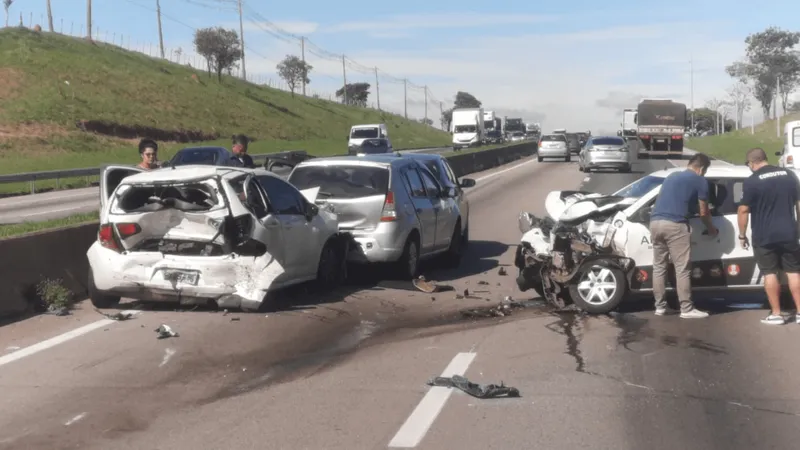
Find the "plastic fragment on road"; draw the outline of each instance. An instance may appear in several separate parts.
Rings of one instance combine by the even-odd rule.
[[[95,307],[95,311],[109,319],[117,321],[123,321],[131,319],[133,315],[132,313],[126,313],[120,312],[113,314],[108,314],[101,311],[96,308]]]
[[[437,284],[436,282],[426,280],[423,276],[421,276],[413,280],[412,282],[415,288],[423,292],[431,294],[432,293],[448,291],[454,290],[453,286]]]
[[[65,316],[70,315],[70,310],[66,307],[59,307],[52,305],[50,305],[47,310],[46,314],[58,316]]]
[[[158,334],[157,339],[163,339],[171,337],[179,337],[179,334],[171,329],[168,325],[162,324],[158,328],[154,330]]]
[[[503,276],[507,275],[507,272],[504,267],[501,266],[498,271],[498,275]]]
[[[457,375],[450,377],[435,377],[426,384],[432,386],[456,388],[476,398],[484,399],[502,397],[519,397],[520,393],[518,389],[510,386],[505,386],[503,382],[499,385],[492,384],[482,385],[470,382],[467,378]]]

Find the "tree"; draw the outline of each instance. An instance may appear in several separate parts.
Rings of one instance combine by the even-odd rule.
[[[781,96],[783,107],[785,111],[789,93],[800,84],[800,53],[792,49],[800,42],[800,33],[783,30],[776,27],[770,27],[764,31],[749,35],[745,40],[746,46],[746,56],[745,61],[730,65],[725,69],[730,75],[743,81],[749,81],[753,83],[753,94],[759,102],[766,117],[770,117],[769,112],[779,80],[781,85],[786,87],[786,94]]]
[[[347,103],[346,104],[354,106],[366,107],[371,85],[368,83],[360,82],[362,83],[349,83],[344,86],[335,92],[336,98],[343,98],[346,90],[346,99]]]
[[[800,111],[800,101],[795,101],[789,106],[788,111],[788,112],[795,113],[799,113]]]
[[[742,121],[744,112],[750,109],[749,97],[750,93],[750,88],[746,83],[739,81],[727,90],[729,100],[733,107],[734,108],[736,129],[740,128]]]
[[[428,118],[421,118],[423,119],[419,119],[419,122],[426,125],[433,126],[434,121],[432,119]]]
[[[218,80],[221,83],[223,72],[238,67],[237,62],[241,60],[242,54],[241,42],[235,30],[228,30],[221,27],[209,27],[195,31],[194,42],[196,52],[206,59],[209,76],[212,70],[217,74]]]
[[[5,12],[5,27],[9,27],[9,10],[14,0],[3,0],[3,4]]]
[[[313,67],[301,59],[293,55],[287,55],[282,62],[277,65],[278,74],[288,85],[293,96],[298,85],[311,83],[308,74],[313,68]]]

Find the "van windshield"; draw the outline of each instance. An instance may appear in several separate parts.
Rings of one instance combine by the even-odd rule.
[[[301,191],[319,186],[320,190],[318,197],[322,199],[326,198],[335,199],[352,199],[387,194],[389,182],[389,169],[379,167],[355,166],[342,165],[335,166],[308,165],[296,168],[291,174],[288,181]]]
[[[795,147],[800,147],[800,126],[793,128],[793,133],[792,146]]]
[[[356,128],[351,130],[351,138],[362,139],[375,138],[379,138],[379,132],[378,128]]]
[[[477,131],[477,127],[474,125],[456,125],[454,129],[455,133],[474,133]]]

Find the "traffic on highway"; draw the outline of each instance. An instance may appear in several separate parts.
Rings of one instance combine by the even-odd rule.
[[[695,302],[713,313],[704,321],[655,316],[648,293],[647,233],[637,221],[653,200],[665,175],[686,168],[685,159],[640,160],[633,152],[630,171],[581,172],[579,161],[542,161],[535,155],[456,179],[444,158],[419,154],[412,156],[369,155],[310,160],[296,166],[286,180],[262,169],[197,166],[129,175],[103,188],[103,224],[89,255],[96,288],[91,300],[79,303],[70,316],[42,315],[0,326],[0,381],[5,388],[0,413],[0,448],[174,449],[207,448],[342,449],[365,448],[631,448],[791,448],[800,434],[796,425],[800,412],[791,381],[799,367],[792,355],[790,330],[756,326],[765,299],[760,291],[731,289],[713,281],[718,270],[703,265]],[[620,266],[602,273],[591,264],[569,279],[555,277],[553,238],[546,238],[556,220],[568,227],[559,232],[595,251],[617,243],[635,267]],[[697,235],[700,259],[723,255],[721,269],[746,288],[756,276],[741,250],[725,250],[735,233],[721,224],[719,240]],[[707,176],[716,190],[721,222],[745,171],[714,160]],[[268,309],[244,300],[276,286]],[[541,278],[544,266],[567,293],[555,296]],[[355,239],[354,254],[342,262],[342,230]],[[188,299],[233,297],[240,301],[215,305]],[[637,285],[626,283],[623,269],[630,270]],[[184,245],[202,238],[206,246]],[[599,286],[583,289],[593,279]]]

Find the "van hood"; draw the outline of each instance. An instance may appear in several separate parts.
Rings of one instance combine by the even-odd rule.
[[[473,142],[477,137],[477,133],[454,133],[453,138],[454,142]]]
[[[639,199],[582,191],[553,191],[545,198],[545,209],[549,217],[557,221],[570,223],[583,221],[625,209]]]

